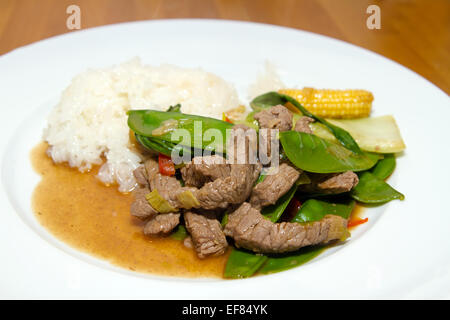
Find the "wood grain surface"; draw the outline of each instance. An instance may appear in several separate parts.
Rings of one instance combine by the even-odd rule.
[[[109,24],[131,21],[153,19],[180,18],[214,18],[260,22],[290,27],[322,34],[349,42],[376,52],[396,61],[420,74],[449,94],[450,90],[450,0],[0,0],[0,55],[19,47],[55,35],[76,31],[68,30],[65,23],[68,16],[65,9],[73,3],[81,8],[81,28],[83,29]],[[365,11],[370,4],[377,4],[381,10],[381,29],[369,30],[366,25],[366,21],[369,16]]]

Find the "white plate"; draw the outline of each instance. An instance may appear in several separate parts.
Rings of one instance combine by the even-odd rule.
[[[238,22],[203,20],[162,20],[115,25],[81,31],[48,39],[19,49],[0,57],[1,138],[0,142],[2,178],[0,197],[1,214],[0,227],[0,298],[146,298],[169,299],[177,298],[240,299],[370,298],[450,298],[450,211],[447,204],[450,188],[449,152],[448,148],[450,108],[448,96],[429,82],[411,71],[376,54],[340,41],[309,33],[275,26]],[[375,94],[374,115],[394,114],[407,146],[406,152],[399,158],[396,172],[389,182],[407,196],[405,201],[394,201],[384,206],[365,211],[370,223],[360,227],[347,244],[304,266],[272,275],[232,281],[204,279],[176,279],[132,273],[72,249],[52,236],[35,221],[30,204],[31,193],[39,178],[30,166],[29,151],[39,142],[46,116],[74,75],[88,68],[108,66],[139,55],[146,64],[170,63],[182,66],[199,67],[215,73],[234,83],[244,98],[247,86],[251,84],[267,59],[278,67],[281,77],[288,85],[339,88],[366,88]]]

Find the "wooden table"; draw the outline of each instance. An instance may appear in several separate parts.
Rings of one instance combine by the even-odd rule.
[[[183,0],[0,0],[0,55],[13,49],[51,36],[74,31],[68,30],[66,23],[68,16],[65,9],[73,3],[81,8],[81,29],[108,24],[137,20],[175,18],[215,18],[261,22],[291,27],[322,34],[343,40],[374,51],[398,62],[422,75],[449,94],[450,90],[450,0]],[[381,10],[381,29],[367,29],[366,20],[370,15],[365,12],[370,4],[377,4]]]

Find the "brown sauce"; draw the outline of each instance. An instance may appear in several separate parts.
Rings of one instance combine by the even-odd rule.
[[[92,170],[88,173],[83,173],[66,165],[55,165],[51,159],[46,155],[47,143],[41,143],[32,150],[31,157],[33,167],[43,177],[33,193],[32,204],[37,220],[56,237],[75,248],[103,259],[107,260],[113,264],[127,269],[139,272],[170,276],[187,277],[222,277],[228,254],[202,260],[198,258],[193,250],[185,247],[181,241],[168,238],[149,238],[144,236],[142,232],[142,222],[130,215],[129,208],[132,201],[132,195],[119,193],[116,186],[105,187],[95,176],[98,168]]]
[[[230,250],[224,255],[200,260],[193,250],[185,247],[181,241],[168,238],[151,238],[144,236],[142,232],[143,222],[131,216],[129,212],[129,208],[133,198],[131,194],[123,194],[117,191],[117,185],[107,187],[96,178],[98,167],[87,173],[83,173],[62,163],[57,165],[46,155],[47,143],[41,143],[32,150],[31,158],[34,169],[41,175],[42,179],[34,191],[32,203],[37,220],[56,237],[75,248],[110,262],[115,265],[134,271],[168,276],[187,277],[205,277],[222,278],[223,273]],[[356,205],[349,220],[361,218],[364,206]],[[356,226],[349,229],[353,230]]]

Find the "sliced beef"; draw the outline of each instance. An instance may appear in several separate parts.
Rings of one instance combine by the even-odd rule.
[[[148,158],[144,163],[145,171],[146,169],[147,178],[150,179],[154,176],[153,175],[159,172],[159,166],[158,162],[151,158]]]
[[[353,171],[348,171],[343,173],[325,174],[307,174],[311,180],[311,184],[301,186],[301,190],[305,192],[319,193],[332,194],[337,194],[350,191],[354,187],[358,184],[359,180],[357,175]]]
[[[309,124],[315,121],[311,118],[306,116],[303,116],[297,120],[294,130],[298,132],[300,132],[312,134],[313,132],[310,127]]]
[[[144,186],[148,186],[148,180],[146,171],[144,166],[140,166],[134,170],[133,173],[134,176],[138,184]]]
[[[161,236],[169,234],[180,222],[180,213],[166,213],[164,214],[159,214],[154,217],[148,221],[144,228],[144,234],[150,236]]]
[[[282,105],[277,105],[259,112],[254,115],[254,119],[258,121],[260,128],[273,129],[277,129],[280,131],[287,131],[291,130],[292,126],[293,117],[291,112],[287,108]]]
[[[149,158],[143,163],[145,164],[140,166],[132,172],[138,184],[144,187],[148,187],[149,185],[149,178],[150,178],[155,174],[159,172],[159,167],[157,162],[151,158]]]
[[[254,207],[258,209],[262,207],[276,203],[276,201],[288,191],[299,177],[300,173],[294,168],[283,162],[278,168],[277,174],[267,175],[265,179],[254,187],[250,199],[250,204]]]
[[[258,141],[257,136],[256,130],[248,127],[242,124],[234,125],[227,140],[226,150],[227,152],[227,163],[232,164],[253,164],[257,163],[257,153],[258,149],[257,142]]]
[[[203,186],[205,183],[213,181],[219,178],[223,178],[230,175],[230,165],[226,164],[226,160],[222,157],[217,155],[211,155],[213,156],[196,157],[184,167],[181,170],[183,180],[187,186],[191,186],[199,188]]]
[[[215,180],[206,184],[194,194],[199,202],[201,208],[209,210],[220,208],[225,209],[231,204],[239,204],[246,200],[250,195],[252,188],[258,177],[261,169],[261,165],[241,164],[231,164],[230,176]]]
[[[254,130],[242,125],[238,125],[233,127],[227,146],[228,163],[230,170],[229,175],[207,183],[194,194],[203,209],[210,210],[221,208],[226,208],[231,204],[239,204],[246,200],[250,195],[253,186],[258,177],[262,167],[257,161],[255,148],[256,142],[251,140],[256,137],[256,132],[250,132],[250,130]],[[239,141],[243,141],[245,146],[243,149]]]
[[[134,195],[135,199],[133,203],[132,203],[130,207],[130,211],[131,215],[141,219],[146,219],[155,217],[158,213],[156,210],[154,210],[145,197],[145,195],[149,193],[151,191],[147,188],[139,188],[134,191]]]
[[[199,258],[204,258],[208,256],[216,256],[224,253],[228,245],[220,224],[218,220],[212,215],[199,214],[188,211],[184,215],[186,227],[191,236],[193,244]]]
[[[284,222],[280,223],[274,223],[263,217],[257,209],[252,208],[250,204],[245,202],[234,212],[228,216],[228,222],[223,232],[234,239],[236,245],[256,252],[267,253],[278,253],[294,251],[302,247],[306,246],[326,243],[333,240],[343,239],[348,236],[347,225],[347,220],[335,215],[327,215],[320,221],[304,224]]]
[[[177,198],[178,193],[182,192],[183,188],[178,180],[174,177],[170,176],[166,176],[159,173],[155,173],[149,181],[151,190],[157,190],[160,196],[167,200],[172,207],[177,208],[179,207],[179,204]]]

